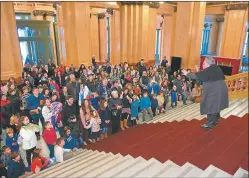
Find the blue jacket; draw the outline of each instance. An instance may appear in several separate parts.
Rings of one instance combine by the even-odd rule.
[[[106,98],[108,95],[108,86],[107,86],[104,88],[102,84],[98,87],[97,92],[98,93],[100,97]],[[106,89],[105,90],[105,88],[106,88]]]
[[[155,95],[156,94],[157,95],[160,91],[160,85],[157,83],[153,83],[152,85],[148,85],[148,92],[150,96],[152,93],[152,88]]]
[[[79,144],[77,140],[73,137],[71,133],[70,132],[69,136],[65,136],[64,139],[65,143],[64,147],[65,149],[69,149],[78,148]]]
[[[151,108],[157,108],[158,106],[158,100],[153,98],[151,98]]]
[[[99,102],[101,99],[101,97],[97,96],[99,97],[92,98],[88,101],[90,101],[92,105],[95,109],[96,110],[98,111],[99,109]]]
[[[18,135],[17,134],[13,134],[15,135],[11,138],[8,136],[6,136],[6,145],[9,146],[12,152],[18,152],[19,150],[19,146],[17,142],[18,138]]]
[[[177,101],[177,92],[175,91],[171,91],[171,102]]]
[[[108,124],[104,121],[111,120],[111,110],[110,112],[109,108],[104,109],[106,110],[100,110],[99,114],[101,121],[101,128],[105,128],[109,127],[110,123]]]
[[[139,112],[139,100],[137,99],[131,103],[131,117],[137,117]]]
[[[16,162],[12,160],[10,160],[10,163],[8,167],[8,177],[15,178],[19,178],[17,177],[21,176],[25,174],[25,166],[22,160],[21,160],[18,162]]]
[[[151,107],[151,102],[149,97],[142,97],[140,101],[140,109],[143,110]]]
[[[37,108],[37,107],[41,107],[40,103],[40,99],[41,100],[39,96],[37,97],[35,97],[32,93],[27,100],[27,109],[29,110],[33,110]],[[33,119],[37,119],[41,117],[41,112],[40,114],[32,115],[31,116]]]

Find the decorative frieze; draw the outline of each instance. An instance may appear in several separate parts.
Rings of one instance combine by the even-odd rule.
[[[121,3],[120,1],[121,5],[147,5],[151,8],[159,8],[160,7],[160,3],[158,2],[152,2],[154,1],[150,2],[146,1],[147,2],[139,1],[121,1]]]
[[[54,15],[54,11],[50,11],[40,10],[34,10],[33,13],[34,16],[45,16],[43,15],[48,16],[53,16]]]
[[[225,7],[225,10],[243,10],[248,8],[248,3],[244,4],[230,4]]]

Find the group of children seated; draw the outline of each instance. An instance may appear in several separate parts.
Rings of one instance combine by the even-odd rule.
[[[6,145],[2,147],[1,164],[2,162],[1,172],[5,173],[6,177],[16,178],[24,175],[28,175],[39,172],[44,169],[56,163],[62,162],[72,157],[73,155],[81,150],[81,146],[82,140],[77,140],[76,138],[78,133],[74,132],[71,133],[71,129],[67,126],[64,130],[64,137],[60,137],[56,132],[51,123],[47,120],[44,124],[44,129],[41,135],[36,133],[40,132],[39,131],[39,126],[34,124],[30,123],[28,116],[23,116],[20,118],[17,116],[12,116],[10,124],[6,129]],[[69,118],[74,121],[76,118],[75,116],[74,118]]]

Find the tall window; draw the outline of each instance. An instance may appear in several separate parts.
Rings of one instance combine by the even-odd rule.
[[[247,30],[246,37],[243,51],[243,56],[246,55],[246,50],[248,50],[248,36],[249,34]]]
[[[160,59],[160,55],[161,43],[161,29],[159,28],[157,29],[156,30],[156,37],[155,52],[156,64],[159,63]]]
[[[107,17],[106,20],[107,27],[106,30],[107,28],[106,32],[107,40],[106,39],[107,45],[107,49],[106,47],[107,53],[107,58],[109,62],[110,60],[110,17]]]
[[[38,59],[41,59],[46,64],[49,58],[52,62],[53,60],[53,52],[52,39],[50,35],[50,22],[46,21],[26,20],[17,20],[17,29],[19,40],[23,65],[26,63],[34,64],[38,62]]]

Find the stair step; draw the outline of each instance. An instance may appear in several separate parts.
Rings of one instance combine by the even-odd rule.
[[[119,174],[114,177],[121,177],[119,178],[126,177],[135,177],[133,176],[144,170],[148,168],[151,164],[151,163],[143,158],[138,157],[138,158],[135,159],[138,159],[139,158],[141,161],[137,163],[137,164],[133,166],[128,168]]]
[[[65,167],[61,170],[57,172],[51,173],[50,173],[49,177],[64,177],[66,178],[70,176],[71,174],[71,176],[78,171],[82,170],[95,163],[100,161],[108,156],[105,152],[100,152],[99,154],[95,154],[93,157],[85,159],[82,159],[69,165],[70,166]]]
[[[155,175],[156,175],[163,170],[167,169],[169,163],[167,164],[163,164],[157,160],[153,158],[151,158],[148,162],[152,163],[150,164],[151,165],[146,168],[148,169],[146,169],[134,176],[135,177],[155,177]]]
[[[97,177],[102,174],[108,171],[114,167],[120,164],[121,164],[128,159],[132,158],[130,157],[132,156],[127,156],[123,157],[121,154],[118,154],[114,155],[112,162],[111,160],[108,164],[105,164],[99,168],[93,171],[88,173],[81,177]]]
[[[135,159],[129,155],[127,155],[128,159],[127,158],[125,162],[124,160],[121,164],[115,166],[111,169],[108,171],[107,171],[100,175],[97,176],[99,177],[115,177],[115,175],[117,175],[124,171],[126,169],[135,165],[139,162],[141,162],[141,160],[139,159]]]
[[[225,178],[229,178],[233,176],[229,174],[216,167],[212,165],[209,166],[209,167],[205,169],[205,170],[200,176],[200,177],[211,178],[217,177],[217,176],[221,178],[223,177]]]
[[[233,178],[248,178],[248,171],[245,170],[241,168],[239,168],[233,176]]]
[[[83,177],[83,175],[87,174],[87,173],[95,171],[96,169],[100,169],[102,165],[107,164],[111,161],[116,160],[114,159],[118,159],[118,157],[114,157],[116,156],[112,153],[107,153],[101,160],[93,164],[88,165],[85,167],[81,167],[80,165],[78,169],[73,169],[73,173],[72,174],[68,174],[69,177],[70,175],[74,177]]]

